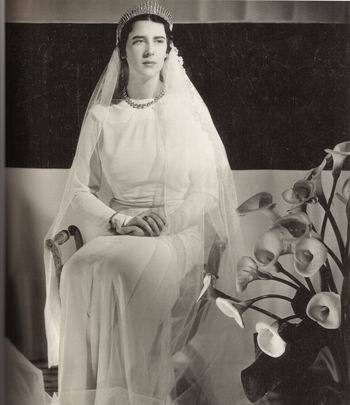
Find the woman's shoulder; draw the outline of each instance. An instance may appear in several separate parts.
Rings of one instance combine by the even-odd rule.
[[[118,101],[120,102],[113,102],[110,106],[106,106],[99,104],[95,104],[90,110],[92,117],[96,120],[101,122],[110,121],[124,121],[128,119],[130,114],[129,110],[122,105],[125,103]],[[124,116],[127,115],[128,117]]]
[[[187,102],[184,97],[180,97],[182,96],[178,94],[169,93],[171,94],[166,94],[162,101],[161,99],[161,104],[167,111],[171,112],[171,116],[172,116],[177,119],[178,119],[179,116],[184,116],[187,120],[191,115],[192,111],[191,107]]]
[[[96,104],[91,107],[89,112],[94,119],[98,121],[104,121],[109,113],[109,107],[105,106],[101,104]]]

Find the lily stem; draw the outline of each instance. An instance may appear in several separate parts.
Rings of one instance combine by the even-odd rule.
[[[340,232],[334,217],[330,209],[337,181],[338,180],[334,180],[331,195],[328,201],[326,204],[320,200],[319,201],[319,202],[325,213],[322,224],[321,229],[321,237],[324,241],[325,231],[328,218],[330,222],[337,240],[337,241],[342,259],[344,260],[345,250],[345,248],[343,240]]]
[[[273,278],[271,280],[280,282],[293,288],[297,290],[300,289],[298,288],[300,287],[295,284],[289,281],[279,277],[273,276]]]
[[[289,297],[283,295],[277,294],[266,294],[268,295],[264,295],[256,297],[247,301],[251,301],[253,303],[257,302],[264,299],[271,298],[276,298],[285,300],[291,302],[293,301],[293,299]]]
[[[347,236],[345,248],[345,257],[347,260],[350,256],[349,255],[350,251],[349,253],[350,247],[350,218],[348,221],[347,234]],[[350,204],[349,202],[348,204]]]
[[[330,196],[327,203],[326,204],[326,215],[324,216],[321,228],[321,235],[323,239],[324,237],[325,231],[327,223],[328,217],[329,216],[328,213],[330,210],[336,187],[339,177],[340,176],[333,176],[333,182]]]
[[[255,306],[256,305],[251,305],[249,308],[261,313],[262,313],[278,321],[282,321],[280,320],[283,319],[276,315],[271,312],[259,307]]]
[[[344,275],[343,267],[342,263],[332,249],[330,249],[328,245],[323,241],[322,242],[324,246],[325,246],[328,251],[328,252],[334,261],[337,265],[342,274]]]
[[[277,271],[280,272],[285,275],[293,281],[300,287],[305,288],[304,284],[297,279],[296,277],[291,274],[286,270],[285,270],[279,262],[276,262]]]
[[[313,292],[311,293],[316,294],[316,291],[309,277],[305,277],[305,280],[309,288],[310,292]]]
[[[332,273],[330,265],[329,260],[326,260],[326,268],[327,280],[330,290],[336,293],[338,293],[337,289]],[[322,271],[322,268],[321,269]]]
[[[320,268],[319,273],[320,273],[321,289],[322,291],[327,290],[329,289],[334,291],[334,287],[336,289],[330,264],[328,259],[327,259],[324,265]],[[325,247],[326,247],[329,252],[329,253],[337,263],[342,274],[344,274],[342,270],[343,266],[341,262],[335,254],[326,244],[322,237],[321,241]],[[312,225],[313,230],[317,233],[317,231],[314,225]],[[320,201],[321,206],[324,207],[321,203]]]
[[[342,259],[344,259],[345,249],[344,243],[340,232],[335,219],[330,210],[329,213],[329,219],[333,229],[334,233],[336,237],[340,252]]]
[[[297,315],[293,315],[286,317],[282,319],[280,320],[285,323],[291,320],[296,319],[302,319]]]

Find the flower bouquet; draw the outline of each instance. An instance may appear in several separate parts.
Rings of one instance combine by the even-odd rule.
[[[254,281],[264,281],[264,288],[270,283],[280,283],[287,287],[288,295],[271,293],[245,299],[230,296],[215,288],[216,276],[209,273],[205,275],[199,299],[214,300],[218,308],[227,316],[234,319],[240,327],[244,327],[244,313],[248,310],[256,311],[264,315],[264,320],[257,322],[254,336],[255,352],[255,362],[241,372],[241,379],[246,396],[252,402],[278,396],[284,404],[304,403],[313,404],[350,404],[349,380],[350,374],[350,186],[350,180],[342,172],[345,160],[350,157],[350,142],[344,142],[335,146],[333,150],[326,149],[326,155],[320,165],[307,173],[306,177],[295,182],[293,186],[282,193],[282,197],[290,208],[283,215],[279,213],[270,193],[261,192],[248,199],[237,208],[238,214],[242,216],[257,212],[267,215],[271,223],[270,227],[259,237],[255,245],[253,257],[242,256],[237,264],[236,289],[241,293]],[[261,306],[263,300],[280,300],[287,302],[290,314],[283,317]],[[321,175],[325,169],[332,169],[332,178],[330,190],[325,190]],[[339,200],[342,219],[337,219],[334,210],[335,199]],[[317,225],[311,218],[314,211],[321,212],[321,219]]]

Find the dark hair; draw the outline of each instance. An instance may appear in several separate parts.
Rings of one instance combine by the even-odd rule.
[[[124,26],[121,33],[119,43],[119,48],[121,57],[125,58],[126,54],[126,43],[129,35],[133,28],[134,23],[137,21],[150,21],[163,24],[164,26],[166,36],[167,40],[167,53],[169,53],[171,48],[172,39],[173,39],[171,30],[168,22],[161,17],[157,15],[149,14],[143,14],[135,17],[129,20]]]
[[[167,42],[167,53],[171,52],[170,51],[173,38],[169,23],[165,20],[157,15],[151,14],[143,14],[135,17],[129,20],[125,25],[122,30],[120,37],[118,46],[119,48],[121,60],[121,71],[118,84],[118,88],[114,98],[116,102],[122,98],[122,91],[126,86],[128,82],[128,65],[126,59],[126,45],[128,37],[133,28],[134,23],[137,21],[150,21],[163,24],[166,36]]]

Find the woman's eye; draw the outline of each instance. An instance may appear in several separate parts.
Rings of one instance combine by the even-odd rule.
[[[139,39],[141,40],[136,40],[132,43],[135,44],[139,44],[143,42],[143,40]]]
[[[164,42],[164,40],[163,39],[160,39],[156,40],[156,43],[161,44],[165,43]]]

